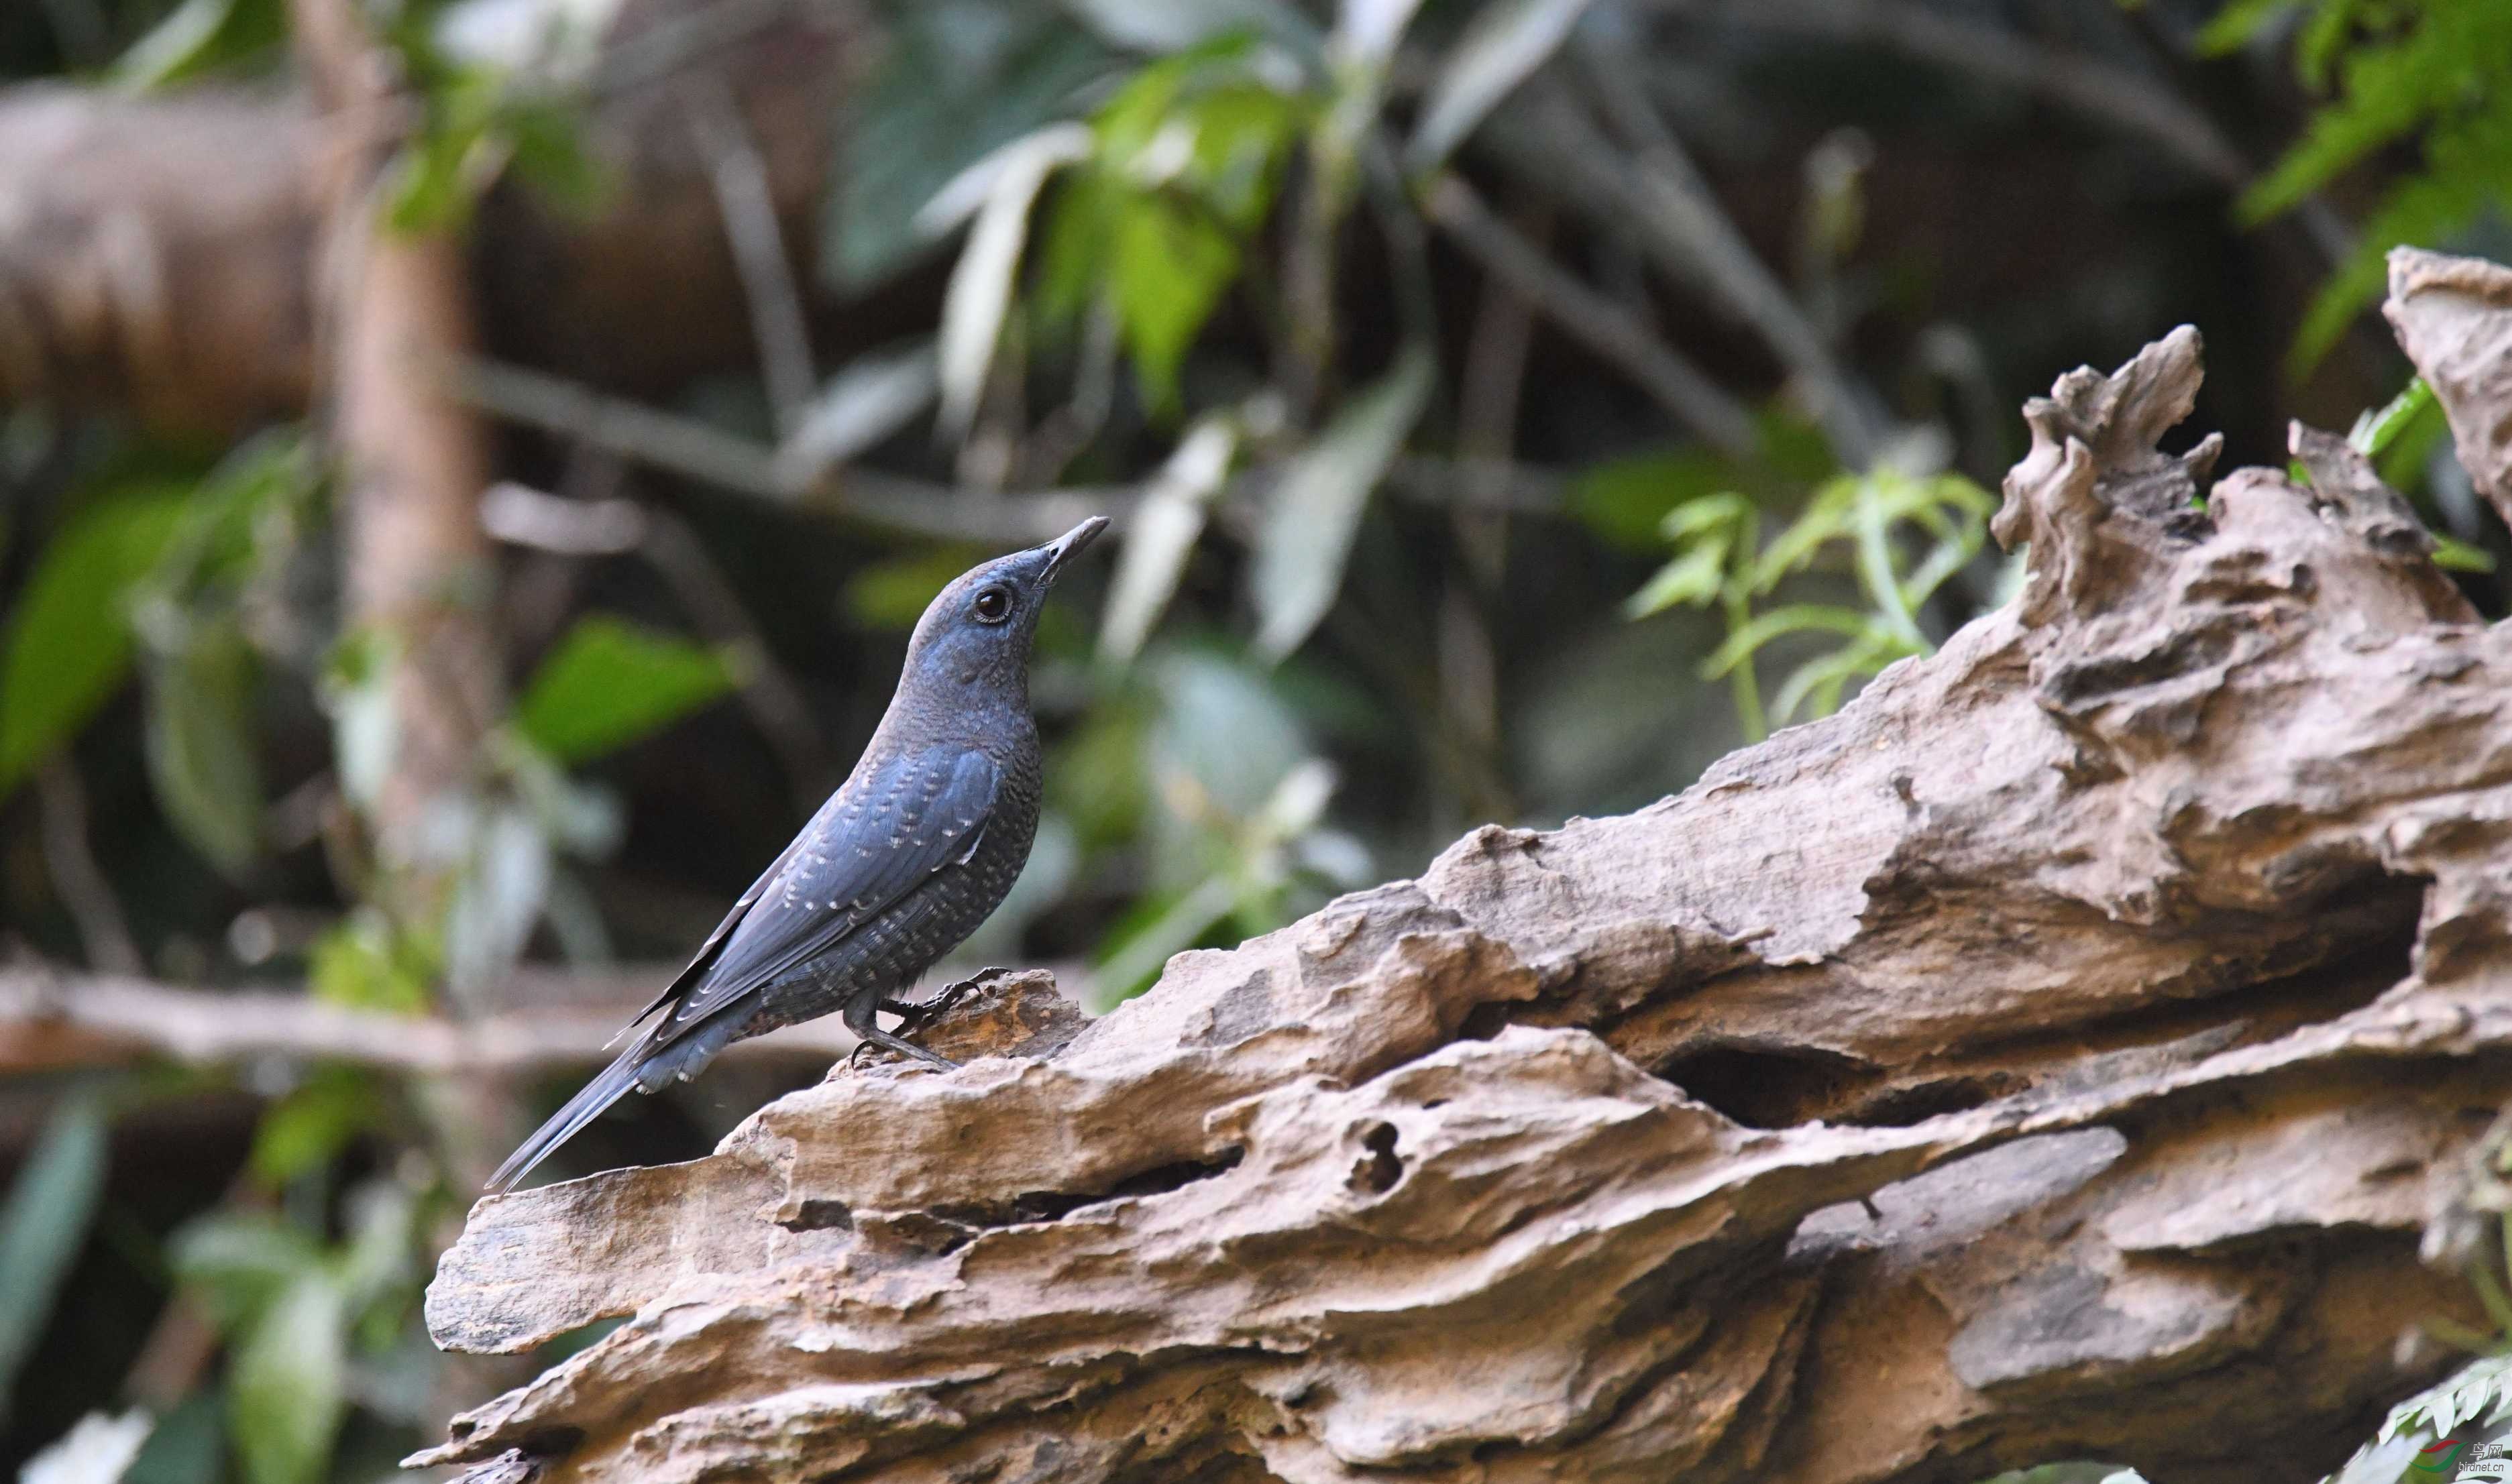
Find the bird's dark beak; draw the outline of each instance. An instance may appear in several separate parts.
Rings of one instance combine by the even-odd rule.
[[[1062,536],[1040,548],[1047,554],[1047,562],[1040,573],[1041,580],[1051,581],[1066,563],[1091,544],[1111,524],[1105,516],[1094,516],[1083,522]]]

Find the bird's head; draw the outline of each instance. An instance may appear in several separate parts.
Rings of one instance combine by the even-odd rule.
[[[929,604],[911,638],[902,685],[991,686],[1020,683],[1025,696],[1026,668],[1039,618],[1048,593],[1063,568],[1110,525],[1106,517],[1092,517],[1051,542],[984,563],[955,579]]]

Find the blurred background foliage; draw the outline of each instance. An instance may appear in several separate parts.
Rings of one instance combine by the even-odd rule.
[[[2400,242],[2505,255],[2512,146],[2512,7],[2460,0],[456,0],[366,6],[402,101],[376,208],[387,231],[454,236],[476,259],[635,202],[634,170],[589,122],[608,95],[671,80],[710,48],[818,26],[781,64],[828,70],[801,221],[775,218],[769,157],[703,88],[683,98],[748,307],[722,355],[660,376],[542,352],[528,306],[569,287],[563,255],[515,284],[485,266],[479,361],[439,371],[500,435],[479,514],[496,557],[449,600],[488,616],[503,701],[415,837],[443,893],[398,891],[375,825],[403,763],[409,635],[352,617],[334,434],[325,413],[186,432],[91,396],[0,402],[0,964],[24,992],[76,995],[101,975],[197,998],[274,985],[346,1012],[501,1028],[563,1012],[624,1017],[835,784],[877,720],[922,604],[972,560],[1105,509],[1123,522],[1114,560],[1071,579],[1041,631],[1036,696],[1051,748],[1048,813],[1027,874],[964,962],[1049,962],[1098,1009],[1147,987],[1170,954],[1275,929],[1340,891],[1416,873],[1465,828],[1626,810],[1684,787],[1721,752],[1834,707],[2010,592],[2016,567],[1984,540],[2023,398],[2189,320],[2210,337],[2202,427],[2224,429],[2236,461],[2281,462],[2286,416],[2344,427],[2417,502],[2487,612],[2505,547],[2374,319],[2383,251]],[[504,1373],[436,1356],[414,1320],[418,1288],[477,1172],[578,1074],[563,1054],[500,1078],[269,1046],[208,1068],[42,1051],[23,1019],[0,1031],[0,1455],[79,1478],[297,1484],[374,1477]],[[292,89],[301,47],[282,0],[40,0],[0,11],[0,77],[136,99]],[[695,1154],[765,1097],[818,1071],[792,1055],[726,1066],[595,1131],[568,1170]],[[624,340],[679,337],[682,282],[632,284]]]

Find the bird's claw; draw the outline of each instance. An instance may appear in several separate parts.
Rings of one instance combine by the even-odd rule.
[[[859,1031],[860,1037],[846,1058],[850,1072],[861,1067],[861,1055],[868,1050],[884,1050],[912,1060],[922,1060],[944,1071],[958,1064],[903,1039],[905,1035],[919,1032],[946,1013],[969,993],[1008,970],[991,965],[949,985],[928,999],[918,1001],[883,997],[877,1006],[882,1011],[902,1017],[897,1033]]]
[[[969,994],[987,982],[1010,971],[1001,967],[988,966],[967,977],[946,986],[934,996],[922,1001],[884,1000],[881,1008],[900,1015],[905,1023],[899,1028],[902,1033],[918,1030],[940,1018]]]

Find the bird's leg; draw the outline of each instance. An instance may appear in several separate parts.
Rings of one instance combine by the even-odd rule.
[[[1009,971],[1001,967],[988,966],[967,977],[948,985],[933,996],[922,1001],[910,1001],[895,997],[883,998],[880,1009],[904,1017],[907,1022],[902,1031],[919,1028],[946,1012],[967,994],[989,981]]]
[[[843,1009],[842,1021],[858,1038],[857,1052],[868,1045],[922,1060],[942,1070],[955,1070],[959,1064],[878,1027],[877,1016],[886,997],[877,989],[867,989],[850,997]]]

